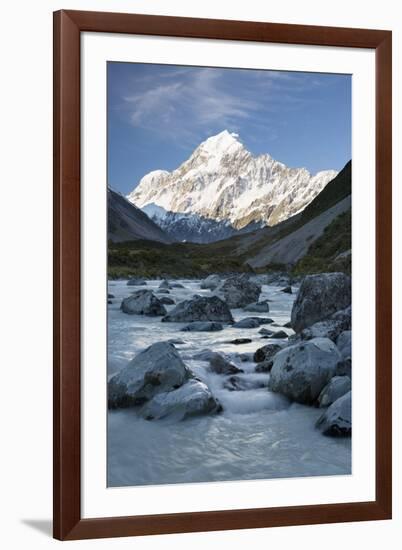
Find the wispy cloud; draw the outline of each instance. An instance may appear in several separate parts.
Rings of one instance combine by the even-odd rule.
[[[225,128],[237,132],[246,120],[249,125],[258,124],[262,113],[267,116],[285,103],[288,109],[298,108],[305,99],[305,90],[316,86],[313,79],[304,74],[269,71],[258,71],[205,68],[166,67],[154,66],[154,70],[142,75],[131,84],[132,89],[125,89],[123,96],[123,110],[133,126],[156,133],[159,137],[180,142],[185,146],[190,143],[199,141],[200,135],[206,135]]]

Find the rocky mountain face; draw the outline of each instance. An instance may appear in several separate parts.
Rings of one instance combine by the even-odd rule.
[[[270,265],[295,266],[303,260],[302,271],[309,271],[313,268],[318,271],[329,270],[331,266],[344,270],[347,263],[350,268],[351,228],[351,162],[348,162],[339,173],[315,198],[303,211],[273,227],[267,227],[244,236],[235,240],[236,253],[244,257],[247,264],[253,269],[260,269]]]
[[[136,240],[150,240],[168,244],[174,240],[168,235],[141,210],[126,200],[123,196],[109,188],[108,189],[108,240],[116,243],[120,242]]]
[[[159,226],[176,239],[197,242],[211,242],[266,226],[273,226],[303,210],[338,173],[332,170],[322,171],[313,176],[304,168],[290,168],[275,160],[268,154],[254,156],[243,146],[238,136],[225,130],[201,143],[184,163],[172,172],[157,170],[144,176],[136,188],[127,196],[128,200],[146,212]]]

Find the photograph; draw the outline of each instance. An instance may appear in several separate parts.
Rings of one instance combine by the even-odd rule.
[[[107,487],[116,487],[352,475],[352,74],[342,74],[107,61],[107,257],[107,449]]]

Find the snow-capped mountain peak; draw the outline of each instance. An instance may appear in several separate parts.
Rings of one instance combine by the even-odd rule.
[[[225,225],[224,237],[249,225],[274,225],[304,209],[338,172],[332,170],[322,171],[313,176],[306,168],[290,168],[275,160],[268,154],[254,156],[245,148],[237,134],[225,130],[202,142],[185,162],[172,172],[158,170],[151,172],[142,178],[138,185],[127,198],[137,206],[147,211],[148,215],[168,232],[167,223],[172,227],[180,218],[180,231],[184,232],[182,238],[190,241],[193,237],[194,227],[197,227],[197,241],[202,242],[204,232],[207,240],[213,240],[217,224],[221,223]],[[183,219],[191,230],[187,235]],[[222,232],[218,230],[219,238],[223,238]],[[182,237],[174,232],[175,239]]]
[[[226,154],[230,154],[243,148],[242,144],[239,140],[239,134],[228,132],[226,129],[218,134],[210,137],[200,144],[195,151],[195,153],[202,153],[216,157],[221,157]]]

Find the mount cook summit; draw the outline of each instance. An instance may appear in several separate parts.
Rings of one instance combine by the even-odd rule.
[[[155,170],[144,176],[136,187],[126,198],[141,209],[172,238],[179,241],[189,241],[203,243],[211,242],[266,226],[272,226],[302,211],[339,172],[332,170],[325,170],[313,175],[305,168],[290,168],[274,159],[268,154],[252,155],[241,142],[238,135],[225,130],[202,142],[185,162],[173,171]]]

